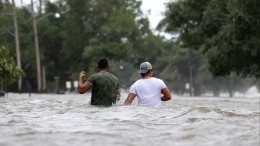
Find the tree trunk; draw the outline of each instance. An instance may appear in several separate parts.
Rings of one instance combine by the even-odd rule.
[[[45,65],[42,65],[42,87],[43,91],[46,91],[46,69]]]
[[[20,46],[19,37],[19,32],[17,22],[17,14],[16,9],[15,0],[12,0],[13,8],[13,18],[15,33],[15,39],[16,53],[17,61],[17,65],[19,69],[22,69],[21,64]],[[21,75],[18,81],[18,91],[21,91],[22,85],[22,78]]]
[[[37,74],[37,78],[38,92],[41,92],[42,90],[42,83],[41,68],[40,52],[38,38],[38,34],[37,25],[35,17],[34,6],[33,0],[31,0],[32,16],[33,28],[35,45],[36,53],[36,60]]]

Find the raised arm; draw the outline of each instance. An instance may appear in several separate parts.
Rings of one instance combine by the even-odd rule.
[[[168,88],[166,87],[167,88],[163,88],[161,91],[161,93],[164,95],[161,97],[161,101],[167,101],[171,99],[171,94]]]
[[[87,83],[89,82],[84,82],[83,84],[83,79],[86,75],[87,74],[83,71],[81,71],[79,75],[78,86],[78,92],[81,94],[85,93],[87,91],[92,87],[91,84]]]

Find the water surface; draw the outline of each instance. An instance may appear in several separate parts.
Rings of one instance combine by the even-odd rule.
[[[121,99],[117,105],[109,108],[91,106],[89,103],[90,98],[89,94],[80,95],[74,94],[59,95],[51,94],[32,94],[29,98],[28,94],[13,94],[9,93],[8,96],[0,98],[0,146],[62,146],[91,146],[95,145],[102,146],[141,146],[145,145],[154,146],[189,146],[193,145],[206,146],[259,146],[260,142],[260,120],[260,102],[259,98],[214,98],[192,97],[182,97],[173,95],[173,100],[163,103],[161,108],[145,107],[136,106],[136,99],[131,107],[122,105],[127,94],[122,95]]]

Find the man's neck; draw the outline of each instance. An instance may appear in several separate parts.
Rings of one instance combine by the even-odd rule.
[[[100,69],[100,71],[108,72],[108,69],[106,68],[104,69]]]
[[[148,79],[152,77],[150,74],[148,74],[144,76],[143,75],[142,79]]]

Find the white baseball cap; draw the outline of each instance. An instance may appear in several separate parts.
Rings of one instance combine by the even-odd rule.
[[[140,74],[144,74],[148,72],[148,71],[152,69],[152,65],[148,62],[143,62],[140,66],[139,74],[140,72]]]

